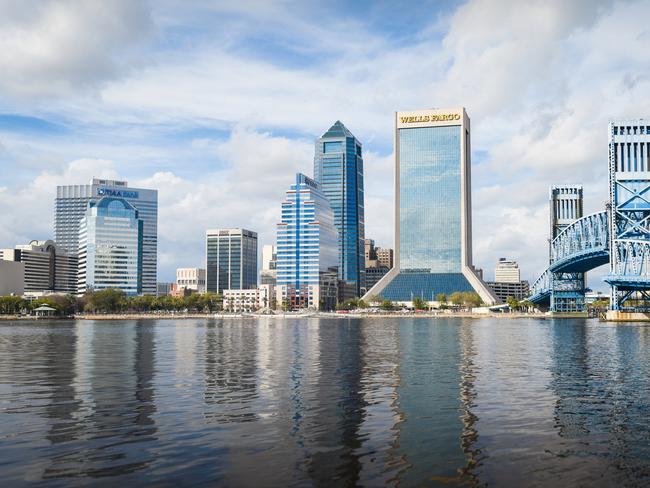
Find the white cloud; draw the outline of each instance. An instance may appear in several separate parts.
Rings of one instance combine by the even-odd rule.
[[[146,2],[139,0],[116,0],[108,2],[100,0],[83,0],[72,2],[48,0],[35,3],[16,0],[1,0],[0,7],[0,70],[3,74],[0,80],[0,92],[6,95],[28,96],[35,95],[68,95],[119,75],[138,59],[138,48],[151,32],[152,25]]]
[[[69,163],[62,170],[42,172],[26,186],[17,188],[9,188],[5,187],[0,189],[0,247],[12,247],[18,244],[23,244],[35,239],[39,240],[53,238],[53,230],[54,202],[56,195],[56,186],[68,184],[84,184],[89,182],[93,176],[104,178],[117,178],[113,162],[108,160],[88,159],[79,159]]]

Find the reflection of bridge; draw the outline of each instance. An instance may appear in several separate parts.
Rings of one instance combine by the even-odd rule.
[[[610,198],[607,210],[588,215],[575,221],[561,232],[551,242],[549,266],[533,284],[529,301],[542,306],[549,306],[552,311],[564,312],[584,310],[584,273],[606,263],[610,262],[610,274],[604,279],[611,287],[611,309],[616,310],[635,311],[650,308],[650,122],[641,119],[609,124],[609,166]]]

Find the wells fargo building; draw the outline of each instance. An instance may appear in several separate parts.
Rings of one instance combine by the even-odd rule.
[[[470,145],[470,121],[463,107],[451,109],[432,109],[395,113],[395,264],[392,270],[367,292],[366,298],[376,295],[395,301],[412,301],[416,296],[432,302],[440,292],[448,295],[454,292],[475,290],[487,304],[496,302],[494,295],[477,275],[472,264]]]

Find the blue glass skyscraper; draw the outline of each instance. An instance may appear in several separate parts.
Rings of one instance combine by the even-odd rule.
[[[333,213],[328,200],[315,181],[298,172],[295,182],[286,193],[286,198],[282,205],[282,215],[281,222],[277,224],[277,264],[276,297],[277,303],[291,309],[331,309],[336,305],[337,291],[338,233],[333,221]]]
[[[360,295],[365,286],[365,269],[364,246],[365,233],[364,210],[364,193],[362,145],[340,121],[336,122],[316,143],[314,166],[314,178],[320,185],[322,191],[328,199],[333,211],[335,225],[339,233],[339,278],[342,282],[344,292],[340,295],[343,299]]]
[[[82,294],[88,291],[112,288],[124,291],[128,295],[141,294],[143,284],[143,220],[139,216],[138,210],[124,198],[112,197],[103,197],[98,201],[90,200],[86,213],[79,223],[79,253],[78,292]]]
[[[399,302],[410,302],[416,297],[429,301],[436,301],[436,295],[475,290],[485,303],[492,304],[497,298],[477,274],[472,264],[471,218],[470,135],[469,118],[463,108],[396,112],[395,188],[395,264],[391,271],[369,290],[366,297],[377,295]]]

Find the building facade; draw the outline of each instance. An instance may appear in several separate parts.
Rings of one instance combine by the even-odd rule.
[[[505,258],[500,258],[495,269],[495,282],[506,283],[519,283],[521,279],[519,266],[517,262],[513,260],[509,260]]]
[[[25,271],[25,265],[21,262],[10,260],[0,259],[0,296],[12,295],[19,296],[24,295]]]
[[[74,255],[78,252],[80,224],[86,213],[89,202],[98,202],[101,198],[108,196],[123,198],[128,202],[138,211],[139,217],[143,221],[142,293],[155,295],[157,291],[157,253],[158,197],[157,190],[134,188],[129,188],[127,181],[121,181],[93,178],[90,184],[84,185],[72,185],[58,186],[55,204],[55,240],[63,252]]]
[[[262,266],[260,274],[260,284],[265,285],[263,284],[276,285],[277,267],[277,249],[275,245],[264,245],[262,251]]]
[[[530,295],[529,284],[527,281],[511,282],[495,282],[486,283],[492,290],[500,303],[506,303],[507,299],[511,297],[519,301],[525,300]]]
[[[266,285],[261,285],[257,288],[240,290],[223,290],[223,307],[225,311],[235,313],[248,312],[252,312],[260,310],[273,308],[274,298],[274,287],[268,284]]]
[[[343,298],[349,298],[360,295],[362,288],[365,288],[365,274],[364,251],[365,229],[364,191],[362,145],[340,121],[336,121],[331,128],[316,141],[314,167],[314,178],[329,201],[334,215],[334,224],[338,231],[338,244],[339,250],[338,273],[343,289],[348,290]]]
[[[176,271],[176,285],[199,293],[204,293],[206,290],[206,270],[201,268],[178,268]]]
[[[496,297],[477,274],[472,264],[470,132],[470,120],[463,108],[399,112],[395,113],[395,245],[394,266],[389,273],[367,292],[367,297],[378,295],[393,301],[411,302],[416,296],[431,302],[438,293],[450,294],[457,291],[476,291],[486,304],[496,303]]]
[[[221,293],[226,289],[253,289],[257,287],[257,233],[241,228],[223,229],[207,230],[206,235],[206,279],[207,291]]]
[[[277,279],[276,294],[278,306],[287,309],[303,309],[307,308],[331,310],[336,306],[338,291],[338,232],[334,224],[334,217],[329,201],[315,181],[298,172],[295,182],[286,193],[286,197],[282,205],[281,221],[277,226]]]
[[[77,254],[71,255],[63,252],[52,240],[42,241],[33,240],[29,244],[19,245],[12,249],[0,249],[0,258],[4,260],[20,262],[24,263],[24,293],[30,295],[38,295],[52,293],[59,293],[72,294],[76,293],[77,283],[77,267],[78,263]]]
[[[139,218],[139,211],[124,198],[112,197],[104,197],[97,201],[90,199],[86,213],[79,224],[79,246],[78,293],[83,294],[89,291],[95,291],[111,288],[120,290],[129,295],[140,295],[143,290],[143,220]]]
[[[377,256],[378,264],[380,267],[384,267],[390,269],[394,266],[394,253],[393,249],[389,248],[376,248],[376,252]]]

